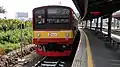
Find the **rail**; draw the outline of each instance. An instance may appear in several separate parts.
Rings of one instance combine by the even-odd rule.
[[[66,62],[64,62],[59,59],[54,60],[54,59],[49,57],[45,57],[39,61],[33,66],[31,67],[64,67],[65,63]]]

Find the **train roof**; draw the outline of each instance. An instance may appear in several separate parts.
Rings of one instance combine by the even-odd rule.
[[[33,10],[40,8],[51,7],[59,7],[68,8],[73,10],[71,7],[58,5],[46,5],[48,6],[44,6],[33,8]]]

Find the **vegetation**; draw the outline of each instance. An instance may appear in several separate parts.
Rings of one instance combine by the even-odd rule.
[[[24,22],[20,21],[21,20],[9,19],[0,19],[0,49],[4,49],[6,53],[12,50],[19,48],[21,39],[20,40],[21,28],[21,22],[22,24],[22,34],[23,40],[22,38],[23,44],[23,45],[30,44],[32,40],[32,23],[28,21]]]

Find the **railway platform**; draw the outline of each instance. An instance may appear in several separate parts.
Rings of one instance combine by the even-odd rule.
[[[101,39],[100,39],[92,33],[96,31],[92,31],[88,29],[80,29],[81,37],[79,43],[74,59],[71,67],[120,67],[120,50],[115,51],[110,49],[105,46],[105,41]]]

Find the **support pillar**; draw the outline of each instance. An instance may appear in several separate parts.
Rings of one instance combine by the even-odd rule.
[[[97,17],[96,28],[97,30],[98,28],[98,19]]]
[[[92,27],[92,20],[90,20],[90,30]]]
[[[87,28],[88,20],[86,20],[86,23],[85,28]]]
[[[101,17],[100,29],[101,34],[102,33],[103,23],[103,17]]]
[[[111,36],[111,26],[112,18],[112,14],[109,15],[108,24],[108,37],[110,40]]]
[[[114,17],[114,29],[115,31],[115,26],[116,20]]]
[[[82,24],[82,29],[83,27],[83,22],[81,22]]]
[[[119,20],[117,20],[117,30],[119,27]]]

